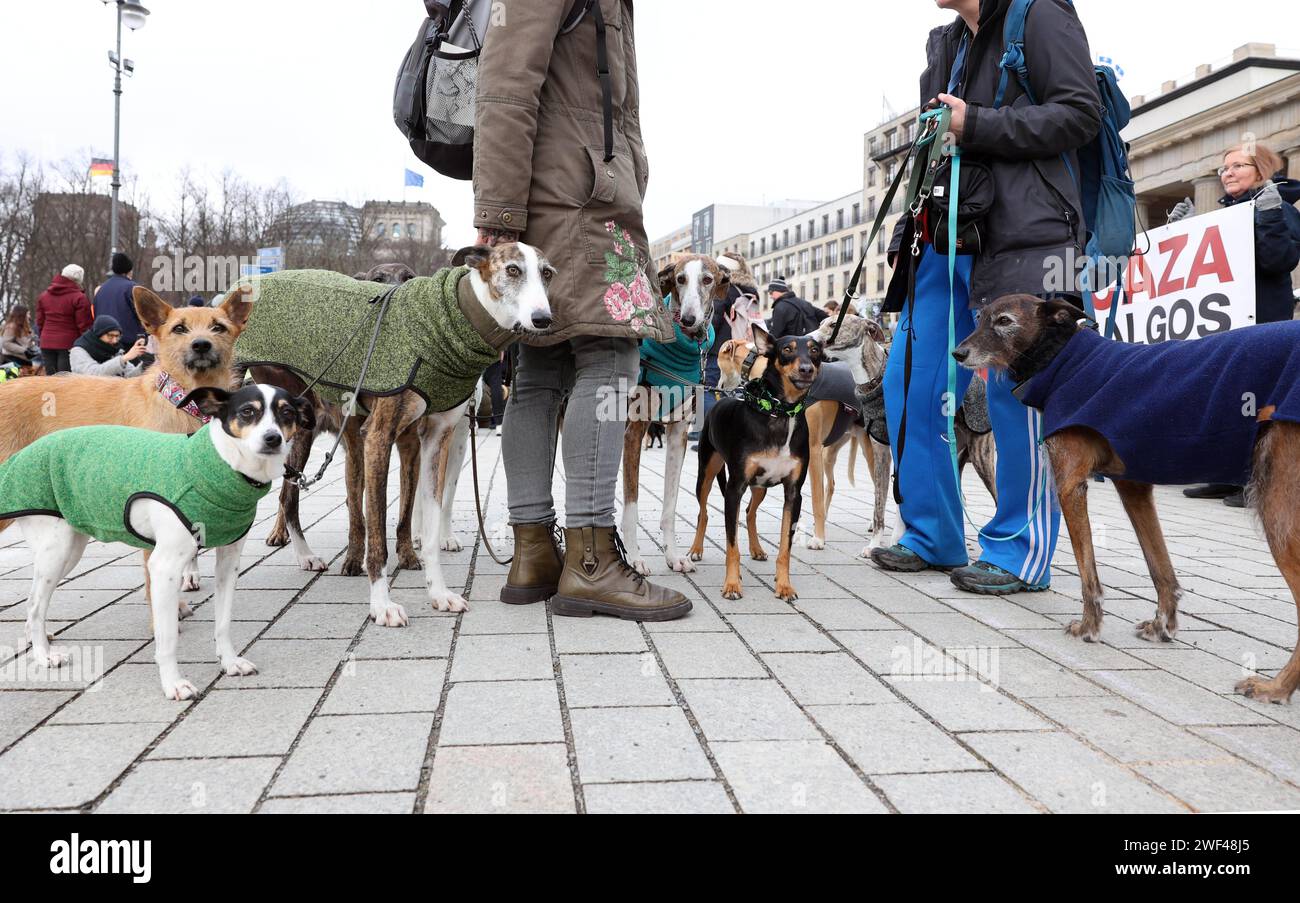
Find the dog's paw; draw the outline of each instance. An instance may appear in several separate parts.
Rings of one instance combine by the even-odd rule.
[[[789,584],[778,581],[776,585],[775,593],[778,599],[788,603],[792,603],[798,599],[798,592]]]
[[[750,558],[754,561],[767,561],[769,558],[768,553],[760,547],[755,547],[750,550]]]
[[[1235,685],[1234,692],[1260,702],[1269,702],[1275,704],[1284,704],[1289,702],[1293,691],[1287,691],[1277,679],[1269,680],[1257,676],[1244,679]]]
[[[826,549],[826,542],[824,538],[813,536],[807,540],[807,549],[820,551]]]
[[[190,681],[180,678],[170,683],[164,682],[163,687],[164,695],[169,699],[175,701],[183,701],[198,697],[199,691]]]
[[[277,548],[283,547],[289,544],[290,540],[287,529],[283,526],[277,526],[266,538],[265,543],[267,546]]]
[[[340,569],[341,576],[359,576],[365,573],[364,561],[360,555],[353,557],[349,555],[343,562]]]
[[[328,564],[324,559],[319,556],[313,555],[302,555],[297,558],[298,567],[303,571],[314,572],[323,572],[328,570]]]
[[[370,616],[377,626],[394,628],[405,627],[409,626],[409,619],[403,607],[397,604],[390,603],[386,606],[382,607],[371,606]]]
[[[191,618],[195,614],[193,607],[181,599],[178,603],[178,616],[179,620],[183,620]]]
[[[669,567],[672,572],[679,573],[691,573],[696,571],[696,567],[689,557],[677,557],[666,559]]]
[[[424,566],[423,561],[413,548],[403,549],[398,551],[397,560],[397,566],[403,570],[423,570]]]
[[[200,581],[198,573],[187,573],[182,576],[180,588],[182,592],[196,592],[200,590]]]
[[[464,547],[462,542],[458,536],[452,532],[444,536],[441,543],[441,550],[454,553],[462,551]]]
[[[1066,632],[1075,637],[1090,643],[1099,642],[1100,626],[1095,624],[1090,624],[1082,620],[1078,620],[1073,622],[1066,628]]]
[[[651,572],[648,564],[642,557],[636,557],[631,563],[635,571],[643,576],[649,576]]]
[[[692,549],[689,553],[690,560],[694,562],[700,562],[704,560],[704,554],[702,550]]]
[[[232,677],[241,676],[247,676],[258,673],[258,669],[252,662],[246,659],[238,657],[234,657],[226,660],[222,664],[225,674]]]
[[[1174,631],[1170,630],[1161,619],[1153,619],[1136,624],[1136,632],[1137,636],[1150,642],[1171,642],[1174,638]]]
[[[449,590],[436,591],[431,589],[429,592],[431,605],[439,612],[453,612],[457,613],[467,611],[469,606],[466,600],[461,596]]]
[[[54,649],[50,649],[46,654],[42,655],[33,651],[33,659],[37,666],[52,670],[56,670],[60,668],[64,665],[70,663],[71,657],[69,653],[64,652]]]
[[[740,581],[725,581],[722,590],[723,599],[736,600],[743,598],[743,590]]]

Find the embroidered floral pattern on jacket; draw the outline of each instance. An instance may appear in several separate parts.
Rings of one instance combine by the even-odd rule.
[[[642,331],[652,328],[656,300],[643,268],[638,260],[635,244],[629,232],[610,220],[604,227],[612,235],[615,251],[605,253],[606,266],[605,281],[609,286],[604,297],[604,306],[613,320],[622,323],[627,322],[635,331]]]

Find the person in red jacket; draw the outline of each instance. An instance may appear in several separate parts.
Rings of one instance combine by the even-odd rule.
[[[50,286],[37,300],[36,321],[46,373],[50,375],[71,371],[70,350],[78,339],[92,324],[94,318],[90,303],[83,291],[84,271],[80,265],[70,264],[52,282]]]

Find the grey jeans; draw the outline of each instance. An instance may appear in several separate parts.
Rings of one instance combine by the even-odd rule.
[[[556,518],[551,492],[560,408],[567,397],[563,433],[564,472],[566,483],[566,527],[613,527],[615,522],[615,493],[625,434],[626,390],[635,385],[639,368],[639,344],[631,338],[581,337],[548,347],[521,346],[503,428],[503,452],[511,524],[546,523]]]

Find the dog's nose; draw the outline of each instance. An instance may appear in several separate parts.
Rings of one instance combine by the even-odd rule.
[[[531,317],[533,326],[537,329],[542,330],[549,329],[554,321],[549,314],[537,313]]]
[[[212,350],[212,343],[206,339],[199,338],[194,340],[191,344],[191,349],[197,353],[206,353]]]
[[[684,328],[693,328],[697,322],[696,317],[684,315],[681,318],[681,323]]]
[[[798,372],[801,377],[810,378],[814,377],[816,373],[816,369],[810,364],[801,364],[798,368]]]
[[[960,363],[965,362],[969,356],[970,352],[966,347],[957,347],[952,353],[955,360]]]
[[[264,446],[269,449],[277,449],[282,445],[283,439],[280,433],[272,431],[265,433],[263,440]]]

